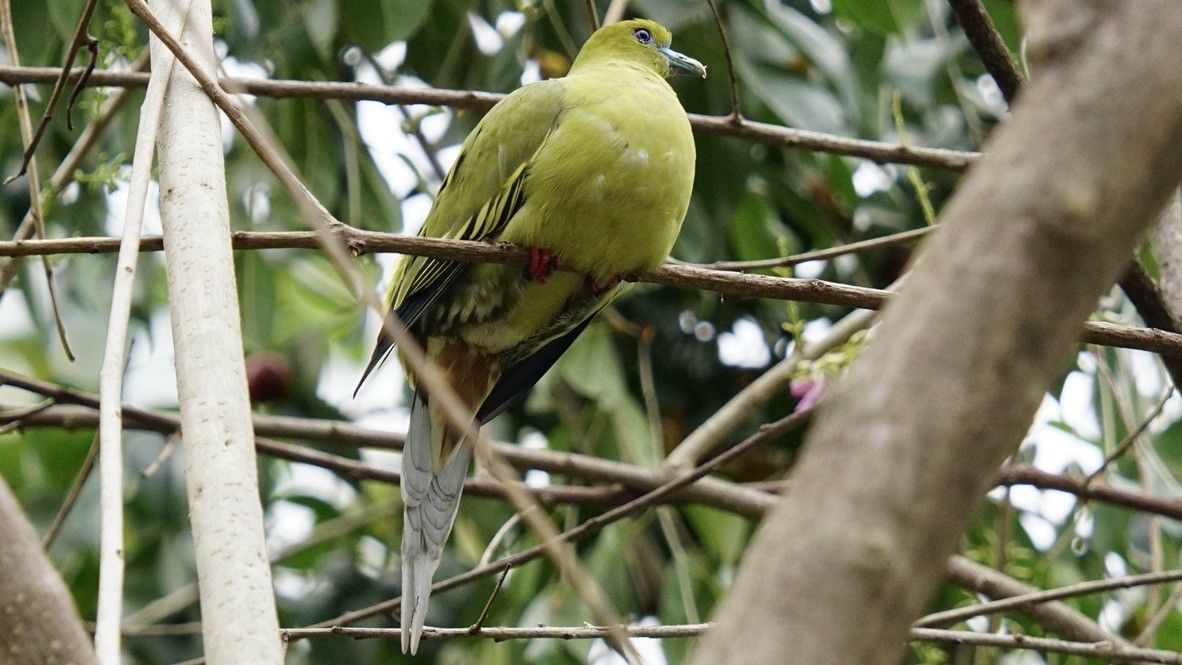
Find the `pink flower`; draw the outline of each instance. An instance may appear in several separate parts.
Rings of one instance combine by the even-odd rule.
[[[820,374],[814,377],[804,377],[793,379],[790,383],[790,393],[799,400],[793,412],[803,411],[813,407],[821,398],[825,383],[825,374]]]

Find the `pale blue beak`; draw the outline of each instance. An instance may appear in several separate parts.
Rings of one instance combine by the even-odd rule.
[[[707,74],[706,68],[703,64],[696,60],[673,50],[668,47],[659,47],[658,50],[666,59],[671,67],[679,69],[696,75],[705,78]]]

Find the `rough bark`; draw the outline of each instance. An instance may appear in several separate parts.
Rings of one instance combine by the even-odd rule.
[[[92,665],[98,662],[68,589],[45,555],[39,538],[4,479],[0,476],[0,662],[10,665]]]
[[[161,215],[176,363],[189,508],[196,552],[206,661],[212,665],[239,663],[282,663],[276,611],[265,544],[231,246],[220,122],[213,104],[183,67],[173,68],[158,136]],[[191,0],[186,27],[180,41],[210,72],[214,72],[210,0]],[[153,9],[166,25],[177,24],[171,17],[181,3],[170,0],[154,0]],[[171,62],[170,51],[153,35],[151,45],[153,63]]]
[[[1009,122],[996,132],[984,156],[946,208],[940,225],[899,297],[886,308],[878,335],[823,405],[793,480],[793,489],[764,522],[746,556],[731,593],[717,611],[717,626],[702,642],[693,663],[897,664],[910,628],[943,578],[945,562],[977,510],[1001,462],[1016,449],[1053,377],[1065,367],[1082,324],[1103,291],[1111,285],[1182,175],[1182,52],[1175,41],[1182,28],[1182,5],[1173,0],[1042,0],[1023,3],[1032,76]]]
[[[1156,230],[1156,254],[1159,266],[1160,278],[1160,289],[1165,307],[1176,322],[1182,312],[1182,192],[1175,192],[1170,198],[1169,204],[1163,212]],[[1175,384],[1179,385],[1176,378]]]

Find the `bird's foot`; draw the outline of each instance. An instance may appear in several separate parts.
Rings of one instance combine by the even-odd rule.
[[[618,285],[622,279],[622,275],[618,274],[610,276],[610,278],[602,282],[597,278],[593,276],[589,276],[590,285],[592,290],[595,294],[599,294],[612,288]]]
[[[558,262],[561,256],[561,253],[552,253],[547,249],[539,247],[530,247],[530,264],[526,274],[539,284],[544,284],[557,268]]]

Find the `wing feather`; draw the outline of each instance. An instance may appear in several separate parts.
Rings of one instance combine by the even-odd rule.
[[[491,110],[464,142],[459,157],[445,178],[431,210],[419,232],[420,236],[472,240],[494,238],[525,203],[527,179],[530,163],[558,121],[563,105],[563,86],[559,79],[524,86],[508,96]],[[387,299],[389,310],[412,329],[429,308],[443,298],[448,286],[468,267],[468,263],[419,257],[404,256],[397,269]],[[357,388],[392,350],[393,341],[383,326],[367,367]]]

